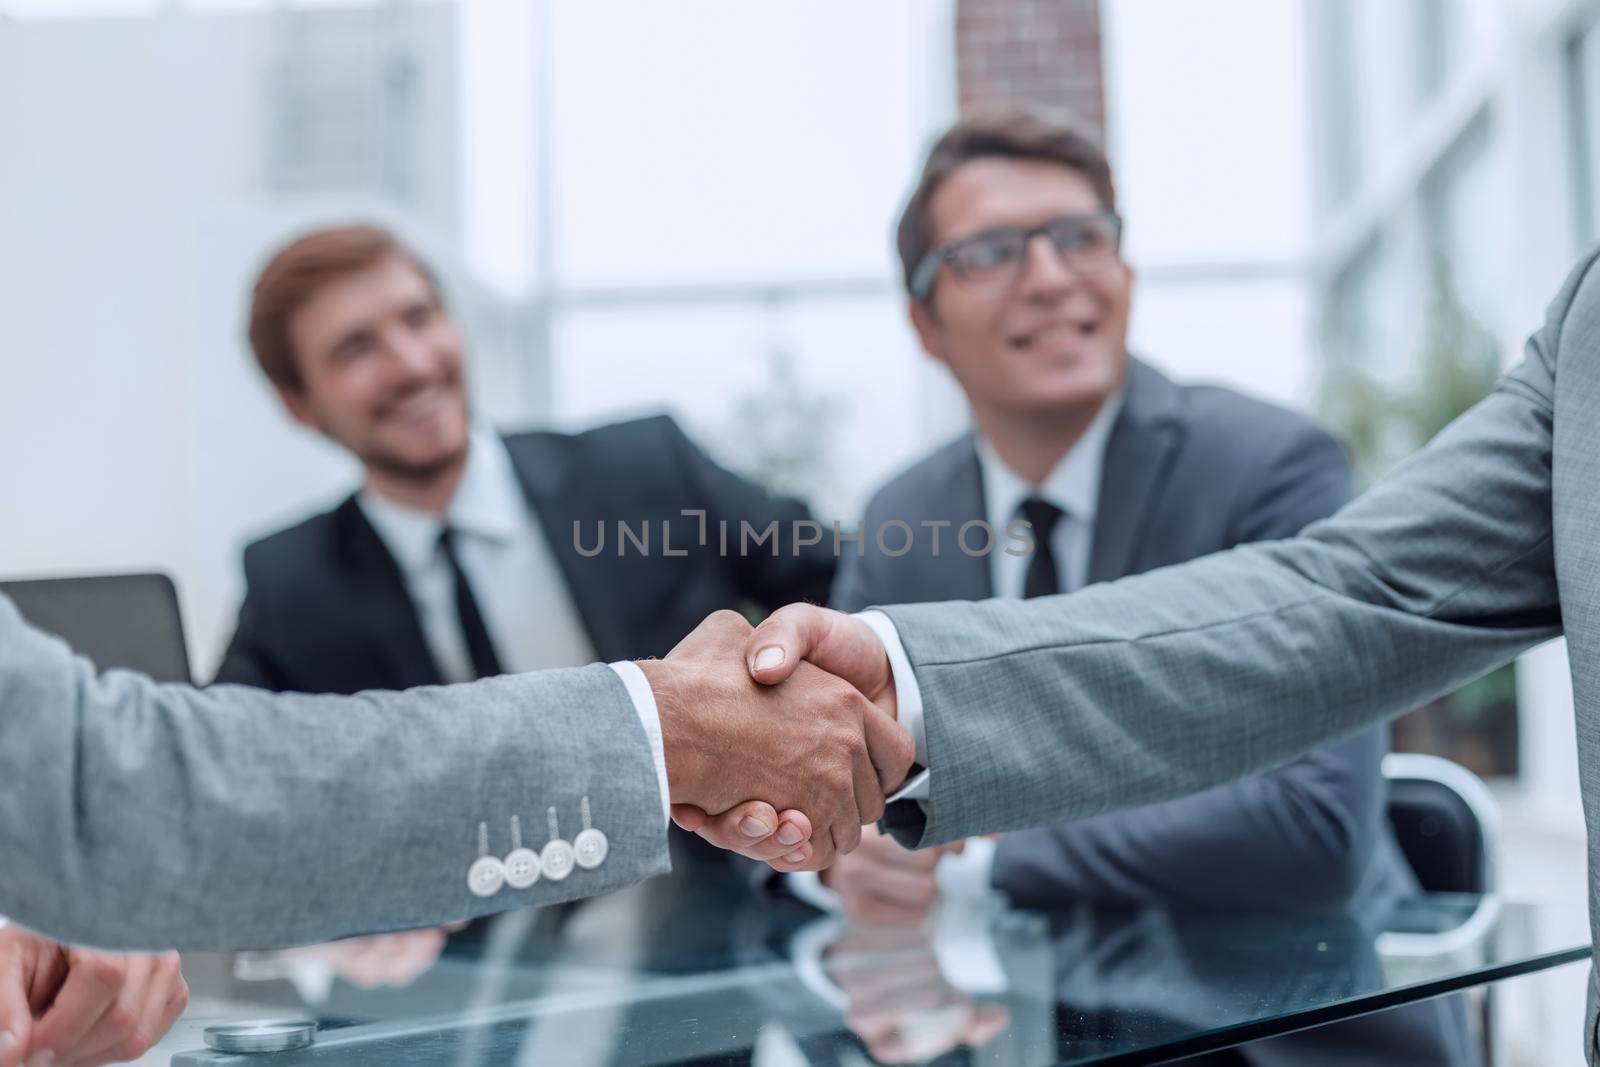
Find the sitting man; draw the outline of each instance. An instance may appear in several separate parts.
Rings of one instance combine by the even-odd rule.
[[[831,543],[793,532],[812,518],[802,503],[772,495],[714,463],[666,416],[625,422],[574,435],[547,432],[501,435],[471,419],[463,341],[430,269],[390,234],[373,226],[347,226],[304,235],[272,256],[256,283],[248,335],[259,364],[294,420],[348,449],[365,471],[363,487],[337,506],[248,546],[243,557],[247,588],[234,634],[214,680],[282,691],[343,694],[459,682],[500,674],[664,655],[709,614],[725,607],[763,613],[794,600],[824,601],[835,570]],[[696,839],[673,828],[671,845],[684,887],[699,866],[724,862]],[[543,813],[528,813],[527,842],[537,850],[548,832]],[[804,850],[799,829],[784,820],[776,839]],[[657,890],[646,901],[654,913],[672,909],[673,896]],[[550,908],[538,925],[551,937],[564,920]],[[483,936],[482,923],[456,941]]]
[[[578,434],[497,434],[469,417],[464,346],[430,270],[382,229],[356,225],[308,234],[276,253],[257,281],[248,333],[258,361],[292,418],[348,449],[362,465],[365,485],[336,508],[254,543],[245,550],[246,593],[237,628],[215,679],[279,690],[346,693],[469,680],[497,674],[664,654],[708,614],[722,608],[770,608],[825,596],[835,566],[831,547],[790,538],[794,523],[811,520],[803,504],[777,497],[714,464],[666,416],[626,422]],[[776,522],[779,541],[750,552],[718,551],[721,522],[737,537],[743,522],[760,534]]]
[[[832,604],[849,613],[876,604],[1051,595],[1180,562],[1246,542],[1287,537],[1341,507],[1350,493],[1348,460],[1333,437],[1298,415],[1222,388],[1180,385],[1129,354],[1126,341],[1134,274],[1120,255],[1121,226],[1109,163],[1097,145],[1070,129],[1023,113],[965,118],[935,143],[896,233],[913,327],[927,353],[950,369],[967,397],[976,429],[932,453],[880,489],[867,508],[859,552],[844,552]],[[918,923],[936,903],[943,883],[995,890],[1016,906],[1048,909],[1083,904],[1245,911],[1337,907],[1415,890],[1415,882],[1387,829],[1381,762],[1386,745],[1382,728],[1373,728],[1273,771],[1184,799],[966,843],[963,848],[911,852],[869,829],[860,848],[819,874],[786,875],[796,895],[871,923]],[[1448,1049],[1462,1036],[1454,1007],[1418,1006],[1407,1023]],[[1453,1051],[1437,1062],[1470,1062]]]
[[[927,352],[950,369],[968,398],[976,429],[933,453],[880,489],[867,508],[861,553],[844,553],[833,605],[850,612],[872,604],[1053,594],[1182,561],[1248,541],[1286,537],[1342,506],[1349,494],[1349,464],[1333,437],[1297,415],[1219,388],[1178,385],[1128,353],[1126,339],[1134,273],[1119,255],[1120,228],[1109,164],[1096,145],[1071,130],[1023,114],[965,119],[936,143],[897,229],[913,327]],[[1077,901],[1239,908],[1341,903],[1365,883],[1403,876],[1383,831],[1382,731],[1374,729],[1262,776],[1181,801],[968,844],[962,863],[986,868],[985,880],[1021,906]],[[863,918],[912,918],[931,904],[933,856],[905,854],[883,837],[844,858],[821,877]],[[908,552],[873,532],[897,519],[920,532]],[[994,544],[982,555],[983,538],[961,528],[975,519],[987,522]],[[1019,520],[1030,524],[1031,553],[1010,536]],[[936,550],[929,532],[938,529],[946,542]]]

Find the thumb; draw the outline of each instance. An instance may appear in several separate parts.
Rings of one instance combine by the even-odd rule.
[[[752,678],[761,683],[771,685],[785,681],[802,662],[810,656],[826,634],[826,611],[813,605],[791,604],[777,610],[755,628],[746,640],[746,659]]]
[[[682,829],[692,832],[697,831],[707,824],[709,817],[707,813],[697,806],[689,804],[671,804],[670,809],[671,819]]]
[[[834,610],[807,604],[791,604],[773,613],[747,637],[746,658],[752,678],[764,684],[775,684],[788,678],[802,661],[808,661],[856,687],[870,699],[879,699],[893,683],[883,642],[867,623]]]
[[[0,1067],[20,1067],[24,1053],[27,1049],[32,1027],[32,1010],[28,1002],[24,968],[20,959],[9,953],[0,953]]]

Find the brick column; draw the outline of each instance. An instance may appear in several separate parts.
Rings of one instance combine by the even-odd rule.
[[[960,109],[963,113],[978,107],[1006,104],[1038,107],[1067,115],[1103,138],[1105,114],[1101,52],[1099,0],[957,0],[957,73]]]

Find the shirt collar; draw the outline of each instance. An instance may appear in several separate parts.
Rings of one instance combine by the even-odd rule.
[[[503,440],[492,432],[476,426],[471,433],[467,463],[446,514],[450,527],[462,533],[479,536],[498,543],[510,541],[527,522],[527,505]],[[432,512],[416,509],[385,498],[368,486],[358,493],[358,504],[406,574],[414,574],[433,563],[444,521]]]
[[[1119,391],[1106,401],[1082,436],[1061,458],[1040,485],[1036,486],[1008,466],[985,438],[978,436],[977,447],[988,519],[996,529],[1002,529],[1015,517],[1019,505],[1027,498],[1037,496],[1060,508],[1075,520],[1091,524],[1097,512],[1104,457],[1111,429],[1123,405],[1125,391]]]

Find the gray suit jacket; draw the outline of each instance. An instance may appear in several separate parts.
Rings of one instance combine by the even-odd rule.
[[[618,889],[669,869],[658,781],[648,742],[620,679],[604,665],[513,676],[462,686],[345,697],[279,696],[231,685],[199,691],[116,670],[102,675],[63,643],[26,625],[9,600],[0,596],[0,914],[65,941],[117,948],[216,949],[285,946],[380,930],[419,927],[515,907],[546,904]],[[478,823],[488,822],[493,853],[509,852],[509,818],[518,813],[541,847],[546,808],[556,806],[563,826],[576,828],[584,795],[612,847],[600,867],[482,899],[469,892],[465,873],[478,854]]]
[[[1074,901],[1247,909],[1323,906],[1344,902],[1363,889],[1409,887],[1407,873],[1384,829],[1383,728],[1374,727],[1260,776],[1216,787],[1196,796],[1009,834],[998,843],[993,883],[1021,907],[1057,907]],[[1176,563],[1248,541],[1288,537],[1336,510],[1349,499],[1349,466],[1342,448],[1330,435],[1300,416],[1220,388],[1179,386],[1145,363],[1131,363],[1124,403],[1108,439],[1090,559],[1089,580],[1103,581]],[[850,612],[875,604],[991,598],[991,560],[923,539],[902,555],[886,554],[869,535],[861,553],[844,553],[833,605]],[[892,480],[871,500],[864,522],[868,533],[896,518],[912,525],[943,520],[953,530],[986,515],[981,470],[973,436],[965,435]]]
[[[1494,392],[1354,503],[1292,540],[1242,547],[1196,562],[1042,601],[890,607],[924,699],[932,790],[924,824],[897,831],[920,844],[1094,814],[1112,807],[1166,799],[1266,768],[1445,692],[1565,630],[1571,656],[1582,789],[1588,818],[1590,871],[1600,869],[1600,496],[1600,280],[1593,252],[1580,263],[1554,300],[1522,363],[1505,376]],[[1584,1049],[1594,1057],[1595,986],[1592,980]],[[1591,925],[1600,917],[1600,893],[1590,878]]]

